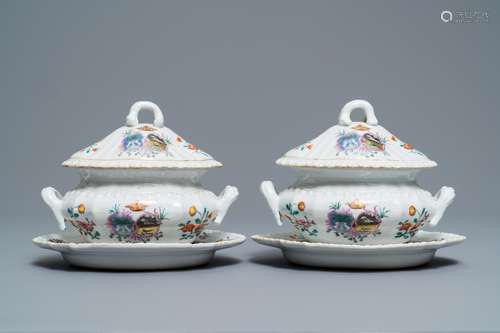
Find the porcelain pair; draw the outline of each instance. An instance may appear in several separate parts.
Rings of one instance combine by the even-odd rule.
[[[455,194],[453,188],[443,187],[435,197],[417,185],[416,176],[423,169],[437,165],[411,145],[400,140],[378,124],[372,106],[366,101],[356,100],[346,104],[340,113],[338,125],[332,127],[316,138],[289,151],[277,163],[298,170],[297,182],[278,195],[270,181],[263,182],[261,188],[278,223],[291,223],[307,241],[345,244],[380,244],[409,242],[424,225],[436,226]],[[82,242],[169,242],[192,243],[203,234],[203,230],[211,223],[219,224],[238,195],[238,189],[228,185],[219,196],[201,187],[200,178],[208,169],[223,166],[208,154],[164,126],[164,115],[155,103],[141,101],[132,106],[126,120],[126,126],[120,127],[102,140],[75,153],[62,165],[80,169],[81,183],[63,197],[51,186],[42,190],[42,197],[52,210],[62,231],[70,226],[78,231]],[[143,110],[154,112],[154,124],[139,124],[138,113]],[[366,113],[366,122],[353,122],[350,118],[351,111],[359,108]]]

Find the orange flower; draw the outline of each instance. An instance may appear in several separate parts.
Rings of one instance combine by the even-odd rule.
[[[305,207],[305,203],[302,201],[298,203],[298,208],[300,211],[304,211]]]
[[[197,147],[193,144],[189,144],[188,147],[188,149],[193,150],[197,150]]]
[[[306,147],[307,149],[311,150],[313,146],[313,144],[307,144]]]
[[[190,216],[194,216],[197,212],[197,210],[195,206],[191,206],[188,211]]]
[[[409,214],[410,216],[414,216],[416,213],[416,207],[412,205],[409,207]]]
[[[391,138],[391,140],[396,142],[397,140],[398,142],[398,138],[396,136],[392,135]]]
[[[413,146],[411,144],[407,143],[403,145],[403,148],[409,150],[413,149]]]
[[[86,210],[86,208],[84,204],[82,202],[78,207],[78,211],[80,214],[84,214]]]
[[[179,142],[183,142],[183,139],[179,136],[177,136],[176,141]]]

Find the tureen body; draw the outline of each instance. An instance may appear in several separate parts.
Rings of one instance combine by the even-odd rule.
[[[454,197],[454,190],[444,186],[436,196],[419,187],[414,178],[415,173],[394,171],[379,175],[380,171],[364,172],[301,170],[297,182],[277,195],[271,183],[263,182],[262,189],[275,211],[276,218],[279,224],[289,223],[295,227],[305,239],[314,242],[345,244],[383,244],[408,242],[425,225],[433,225],[438,222],[444,210]]]
[[[308,241],[344,244],[379,244],[402,243],[410,241],[413,236],[426,225],[435,226],[455,196],[454,189],[444,186],[435,196],[418,186],[416,178],[421,169],[436,165],[422,154],[378,126],[372,117],[371,124],[363,122],[352,123],[348,121],[346,126],[334,128],[335,132],[300,146],[294,149],[278,161],[278,164],[292,166],[298,173],[297,182],[278,194],[269,180],[262,183],[260,187],[272,210],[278,224],[289,223]],[[355,107],[366,107],[370,117],[370,107],[365,102],[355,101],[354,106],[351,102],[350,112]],[[411,156],[407,161],[392,146],[389,150],[388,144],[393,144]],[[320,150],[314,158],[308,158],[308,153],[316,147]]]
[[[62,230],[73,230],[80,234],[82,241],[101,243],[106,242],[192,242],[202,235],[205,227],[211,223],[221,223],[229,207],[239,194],[235,187],[229,186],[218,196],[202,187],[200,179],[206,169],[219,164],[204,153],[201,158],[190,161],[184,156],[184,160],[176,159],[176,153],[199,154],[191,144],[185,143],[184,139],[161,130],[161,123],[157,126],[141,124],[133,124],[114,133],[103,141],[82,150],[65,163],[79,168],[81,179],[80,184],[74,189],[61,196],[58,191],[50,187],[42,189],[42,197],[52,210]],[[101,149],[106,151],[102,154],[114,154],[122,158],[117,160],[102,158],[86,159],[82,157],[96,153]],[[150,105],[140,101],[142,107]]]

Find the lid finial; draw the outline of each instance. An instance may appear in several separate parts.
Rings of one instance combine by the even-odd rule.
[[[160,128],[164,126],[164,116],[161,110],[155,103],[148,101],[136,101],[131,107],[129,113],[126,118],[126,125],[130,127],[137,126],[139,124],[138,117],[138,113],[143,110],[150,111],[154,112],[154,126]]]
[[[378,121],[374,113],[374,109],[372,105],[368,101],[364,100],[353,100],[345,104],[340,113],[339,118],[339,125],[345,126],[349,126],[352,122],[350,116],[353,110],[358,109],[362,109],[365,113],[366,118],[365,122],[370,125],[378,125]]]

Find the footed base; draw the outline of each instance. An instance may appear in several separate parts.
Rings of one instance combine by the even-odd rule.
[[[436,250],[432,250],[419,253],[407,254],[394,254],[381,256],[376,254],[359,256],[354,256],[351,254],[337,254],[333,256],[329,254],[315,254],[305,253],[300,251],[288,250],[283,249],[284,257],[291,263],[300,265],[309,266],[329,268],[364,269],[390,269],[412,267],[423,265],[431,261],[435,254]]]

